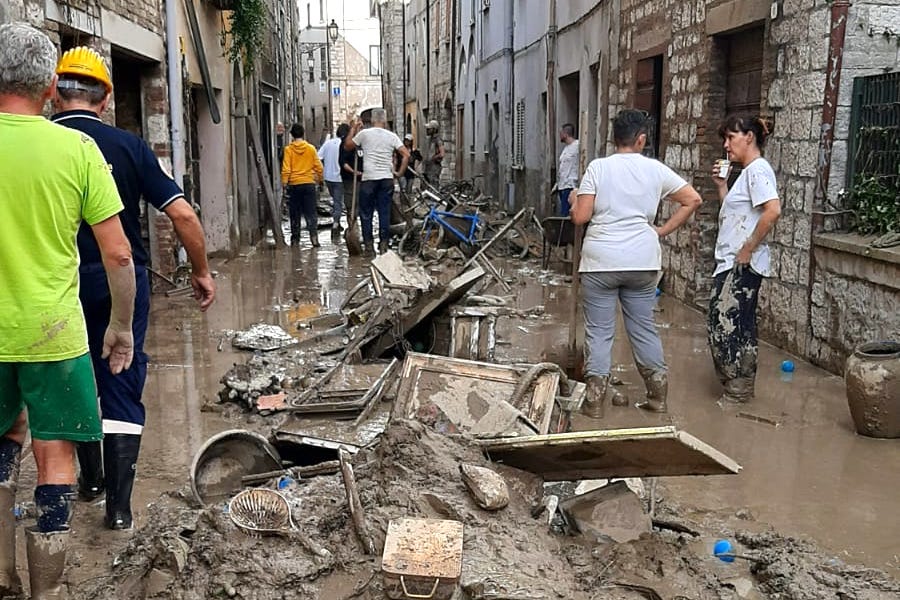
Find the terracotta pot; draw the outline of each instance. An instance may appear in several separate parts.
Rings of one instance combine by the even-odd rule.
[[[900,342],[886,341],[863,344],[847,359],[845,374],[846,392],[851,414],[858,433],[866,436],[880,438],[900,438]]]

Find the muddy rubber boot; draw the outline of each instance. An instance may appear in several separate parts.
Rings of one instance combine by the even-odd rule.
[[[591,418],[600,419],[604,418],[604,407],[609,386],[609,376],[589,376],[586,381],[587,386],[586,391],[586,396],[580,412]]]
[[[334,242],[339,242],[340,240],[341,229],[340,226],[333,226],[331,232],[331,240],[334,244]]]
[[[752,400],[754,396],[754,383],[753,379],[745,377],[737,377],[739,378],[729,379],[723,382],[724,388],[724,392],[720,400],[720,404],[741,404],[746,403]]]
[[[102,450],[101,442],[76,442],[76,450],[79,467],[79,472],[77,490],[79,499],[83,501],[92,501],[104,493]]]
[[[316,232],[310,232],[310,241],[313,248],[319,248],[320,244],[318,238],[318,233]]]
[[[131,509],[131,498],[141,439],[141,435],[121,434],[105,434],[103,442],[103,451],[106,475],[105,479],[106,489],[106,524],[109,529],[116,530],[123,530],[132,528],[133,519]]]
[[[63,577],[70,534],[69,530],[46,533],[42,533],[33,528],[27,528],[26,533],[26,550],[31,588],[31,600],[63,600],[68,597],[67,588],[63,581]]]
[[[656,370],[644,367],[638,366],[638,369],[644,381],[647,391],[646,400],[636,404],[636,407],[646,411],[663,413],[667,411],[667,372],[664,368]]]
[[[4,598],[9,596],[16,597],[22,593],[22,585],[16,569],[16,544],[15,540],[16,528],[16,523],[14,511],[16,490],[16,480],[0,483],[0,598]]]
[[[364,241],[364,256],[374,256],[375,254],[374,245],[374,241]]]
[[[378,247],[379,254],[383,254],[387,252],[389,248],[389,244],[387,240],[381,240],[379,243],[379,249]]]

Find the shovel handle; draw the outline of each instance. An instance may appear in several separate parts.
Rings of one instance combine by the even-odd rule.
[[[410,593],[407,589],[404,576],[400,575],[400,580],[404,595],[408,598],[417,599],[421,599],[426,600],[432,598],[435,594],[437,590],[440,580],[439,578],[435,578],[433,586],[431,592],[426,595],[416,594]]]

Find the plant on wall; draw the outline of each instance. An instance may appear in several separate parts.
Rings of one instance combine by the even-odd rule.
[[[264,0],[233,0],[229,19],[230,31],[230,44],[227,51],[229,60],[233,62],[243,59],[245,67],[249,70],[253,70],[259,50],[262,46],[266,25],[266,6]]]
[[[892,184],[891,177],[867,174],[859,174],[855,178],[851,191],[852,207],[852,228],[863,235],[882,234],[900,231],[900,190]]]

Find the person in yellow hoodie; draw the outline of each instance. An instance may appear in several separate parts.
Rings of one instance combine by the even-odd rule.
[[[300,234],[301,216],[305,219],[312,246],[316,248],[320,246],[317,233],[317,185],[323,181],[323,167],[315,147],[304,139],[304,127],[300,124],[294,124],[290,131],[293,141],[285,148],[281,174],[282,183],[288,191],[289,210],[291,231],[291,245],[299,244]]]

